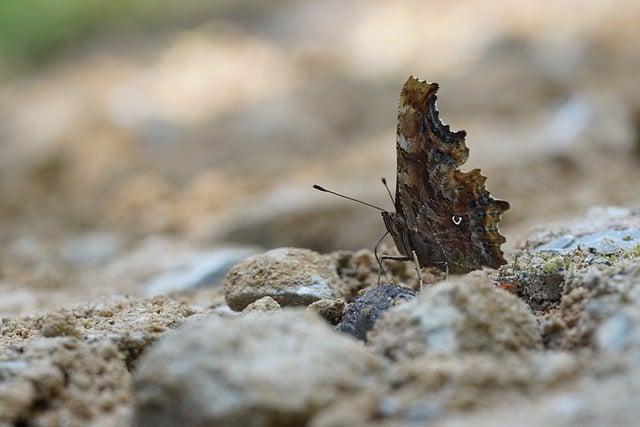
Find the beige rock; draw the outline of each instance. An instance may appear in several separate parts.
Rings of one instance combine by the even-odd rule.
[[[33,425],[86,425],[88,421],[98,419],[105,424],[109,419],[114,425],[126,423],[131,392],[131,378],[124,358],[115,345],[107,342],[85,343],[75,338],[64,337],[62,338],[39,338],[3,353],[0,362],[0,424],[4,422],[18,424],[27,420]]]
[[[319,316],[299,310],[286,309],[280,312],[228,318],[220,318],[189,324],[151,349],[143,358],[135,375],[136,400],[134,421],[137,426],[196,426],[213,425],[236,426],[267,426],[302,425],[318,410],[357,391],[375,386],[385,362],[357,342],[334,332]]]
[[[279,304],[271,297],[267,296],[255,301],[247,306],[247,307],[241,312],[245,314],[255,312],[270,312],[279,311],[281,308]]]
[[[253,302],[265,296],[270,296],[282,306],[308,305],[321,299],[333,298],[340,279],[335,267],[330,258],[309,250],[292,248],[280,248],[268,252],[264,254],[251,257],[233,267],[227,275],[224,282],[225,296],[227,303],[233,310],[240,311]]]
[[[339,323],[346,312],[347,306],[344,300],[338,298],[334,299],[325,299],[317,301],[308,306],[307,310],[317,313],[331,324],[335,325]]]
[[[73,336],[78,336],[79,332],[76,327],[76,318],[71,313],[64,311],[50,314],[42,319],[42,325],[40,329],[41,334],[46,337]]]

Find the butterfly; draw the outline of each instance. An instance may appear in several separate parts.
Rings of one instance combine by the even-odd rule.
[[[398,108],[398,119],[396,145],[397,165],[396,189],[394,201],[395,213],[380,208],[387,233],[391,235],[401,257],[382,257],[402,261],[415,261],[419,267],[435,267],[452,274],[462,274],[487,266],[495,269],[506,263],[501,248],[506,239],[499,233],[498,225],[503,213],[511,207],[507,201],[494,199],[485,187],[486,179],[477,168],[465,173],[459,170],[468,158],[469,150],[465,143],[466,131],[452,132],[449,127],[441,122],[436,107],[438,84],[420,80],[412,76],[406,82],[401,91]],[[319,190],[335,193],[318,186],[313,186]]]

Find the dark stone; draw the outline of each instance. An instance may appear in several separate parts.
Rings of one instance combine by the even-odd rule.
[[[403,286],[392,284],[381,284],[367,290],[364,294],[357,298],[349,305],[346,313],[336,328],[338,331],[349,334],[361,340],[365,340],[368,331],[372,329],[375,323],[382,313],[394,306],[413,298],[416,294],[414,290]]]

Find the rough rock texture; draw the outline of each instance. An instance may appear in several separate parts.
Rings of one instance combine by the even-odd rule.
[[[410,358],[425,354],[455,354],[467,352],[491,352],[497,354],[541,348],[541,340],[536,321],[529,309],[521,300],[505,291],[497,288],[480,277],[466,276],[437,284],[425,289],[422,295],[412,301],[389,310],[378,321],[368,336],[369,345],[376,351],[394,360]]]
[[[584,364],[580,359],[567,353],[509,353],[499,356],[487,353],[439,356],[427,355],[405,361],[394,366],[387,372],[387,389],[360,393],[319,413],[310,424],[314,427],[401,425],[426,425],[453,413],[510,402],[517,403],[525,397],[531,397],[570,382],[576,378]]]
[[[279,311],[281,308],[277,301],[272,298],[268,296],[255,301],[247,306],[242,312],[244,314],[255,312],[268,312]]]
[[[401,304],[414,297],[416,292],[411,289],[403,286],[391,284],[380,284],[380,285],[367,289],[364,294],[350,304],[344,317],[336,329],[341,332],[349,334],[359,339],[364,340],[367,334],[373,327],[380,315],[393,306]]]
[[[132,391],[130,371],[135,365],[140,354],[161,336],[196,314],[193,309],[182,303],[161,297],[150,300],[139,300],[127,297],[110,297],[47,314],[0,321],[0,426],[4,422],[14,425],[65,425],[74,426],[93,425],[118,426],[127,424],[130,411]]]
[[[342,319],[347,308],[345,301],[339,298],[334,299],[323,299],[309,305],[307,309],[316,313],[333,325],[338,324]]]
[[[453,417],[431,425],[439,427],[464,427],[469,426],[490,427],[533,426],[564,427],[598,427],[605,426],[634,427],[638,425],[638,410],[637,397],[640,392],[640,373],[636,362],[635,366],[629,366],[630,371],[604,372],[596,377],[586,374],[584,379],[578,381],[570,387],[563,387],[514,402],[504,402],[463,416]]]
[[[321,299],[333,298],[340,279],[335,266],[327,256],[323,256],[310,250],[290,248],[280,248],[268,252],[264,254],[251,257],[233,267],[227,275],[224,282],[225,296],[227,303],[233,310],[240,311],[253,302],[265,296],[270,296],[282,306],[308,305]]]
[[[559,306],[554,310],[540,314],[541,328],[546,346],[552,348],[572,349],[586,347],[614,352],[631,348],[640,348],[640,256],[636,258],[627,258],[616,260],[614,265],[594,265],[583,268],[577,268],[567,275],[563,284],[563,292]]]
[[[76,338],[63,337],[59,338],[38,338],[12,348],[0,355],[0,426],[4,421],[10,425],[64,425],[77,426],[86,425],[93,420],[100,419],[103,425],[122,425],[128,416],[131,391],[131,379],[123,356],[116,346],[108,342],[85,343]]]
[[[134,421],[138,426],[197,426],[214,425],[237,426],[285,426],[302,425],[318,410],[358,390],[375,386],[377,375],[383,366],[383,361],[351,339],[338,335],[318,316],[299,310],[285,310],[281,312],[267,315],[258,313],[231,319],[213,319],[203,322],[194,322],[156,346],[145,355],[135,376],[136,399]]]
[[[51,313],[37,316],[29,316],[10,320],[5,318],[0,325],[0,351],[6,346],[28,339],[40,336],[48,337],[73,336],[81,338],[88,342],[109,341],[114,343],[125,357],[128,365],[132,367],[141,353],[169,329],[177,327],[186,319],[196,313],[191,306],[163,297],[158,297],[151,299],[136,299],[128,297],[115,296]]]
[[[640,230],[640,215],[637,211],[611,207],[591,210],[587,215],[568,224],[538,229],[529,236],[520,252],[516,253],[514,262],[501,268],[497,281],[504,287],[511,288],[537,311],[545,347],[570,350],[584,347],[616,351],[631,347],[637,347],[640,342],[640,306],[640,247],[635,240]]]

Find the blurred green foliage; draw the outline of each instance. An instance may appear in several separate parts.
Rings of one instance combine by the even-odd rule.
[[[154,8],[162,4],[163,0],[0,0],[0,54],[7,66],[26,66],[39,65],[57,54],[60,50],[79,43],[83,38],[92,36],[105,30],[106,26],[125,21],[143,20],[152,14]]]
[[[276,4],[284,5],[285,1],[243,0],[0,0],[0,79],[20,71],[42,65],[64,52],[74,48],[80,48],[98,37],[115,38],[121,42],[123,38],[144,32],[147,37],[153,37],[156,30],[188,26],[216,18],[229,19],[250,19],[260,15],[267,8],[272,8]]]

